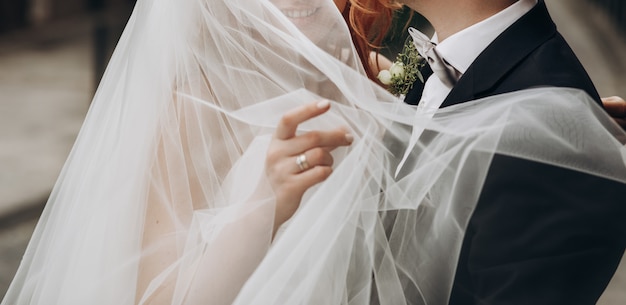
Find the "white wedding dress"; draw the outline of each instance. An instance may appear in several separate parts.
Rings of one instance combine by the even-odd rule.
[[[447,304],[465,227],[479,195],[492,155],[505,154],[578,170],[626,183],[626,149],[615,137],[625,135],[583,92],[567,89],[544,88],[509,94],[442,109],[433,119],[415,119],[415,109],[368,80],[352,46],[348,28],[331,0],[290,1],[248,0],[139,0],[98,90],[82,130],[62,172],[2,305],[251,304],[353,304]],[[346,126],[355,137],[353,145],[333,152],[336,161],[332,176],[308,191],[296,215],[272,238],[274,199],[265,179],[264,164],[267,146],[279,118],[289,109],[324,98],[332,101],[330,112],[302,125],[300,132]],[[413,127],[424,128],[429,140],[416,143],[397,177],[396,168],[407,147]],[[285,16],[291,5],[300,10],[289,15],[303,15],[293,20]]]

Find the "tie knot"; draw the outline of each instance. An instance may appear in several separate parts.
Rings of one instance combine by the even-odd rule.
[[[409,33],[418,52],[426,60],[433,72],[444,84],[450,88],[455,85],[462,74],[442,58],[436,48],[437,45],[430,40],[425,34],[414,28],[410,27],[409,29]]]
[[[423,58],[428,58],[428,53],[432,51],[437,45],[431,41],[425,34],[418,30],[412,27],[408,29],[410,35],[417,50]]]

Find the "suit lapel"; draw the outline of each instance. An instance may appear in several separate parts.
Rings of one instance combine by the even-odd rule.
[[[490,89],[497,85],[499,81],[534,50],[556,34],[556,27],[549,15],[544,1],[540,0],[536,6],[518,20],[493,41],[478,57],[463,75],[457,84],[446,98],[441,107],[444,107],[487,96]]]
[[[424,83],[418,79],[414,82],[412,87],[407,94],[404,99],[405,103],[412,105],[417,105],[421,98],[424,89],[425,83]],[[428,79],[433,73],[428,64],[426,64],[421,71],[420,71],[424,80]]]

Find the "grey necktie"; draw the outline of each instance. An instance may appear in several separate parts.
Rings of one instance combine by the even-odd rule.
[[[430,41],[430,39],[424,34],[413,27],[409,28],[409,33],[417,50],[422,57],[426,59],[433,72],[442,82],[442,83],[451,88],[455,85],[462,74],[452,66],[445,61],[437,51],[435,48],[436,44]]]

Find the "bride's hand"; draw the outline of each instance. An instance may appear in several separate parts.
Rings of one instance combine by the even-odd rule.
[[[269,147],[265,166],[269,181],[276,197],[276,210],[274,224],[274,232],[295,213],[306,190],[328,178],[332,171],[333,159],[330,152],[338,147],[350,145],[353,139],[352,135],[346,132],[343,127],[328,131],[312,131],[296,136],[296,131],[299,124],[322,114],[330,109],[330,104],[327,100],[309,104],[295,109],[285,114],[278,125]]]
[[[621,126],[626,130],[626,101],[620,97],[614,96],[612,97],[607,97],[602,99],[603,104],[608,114]]]

